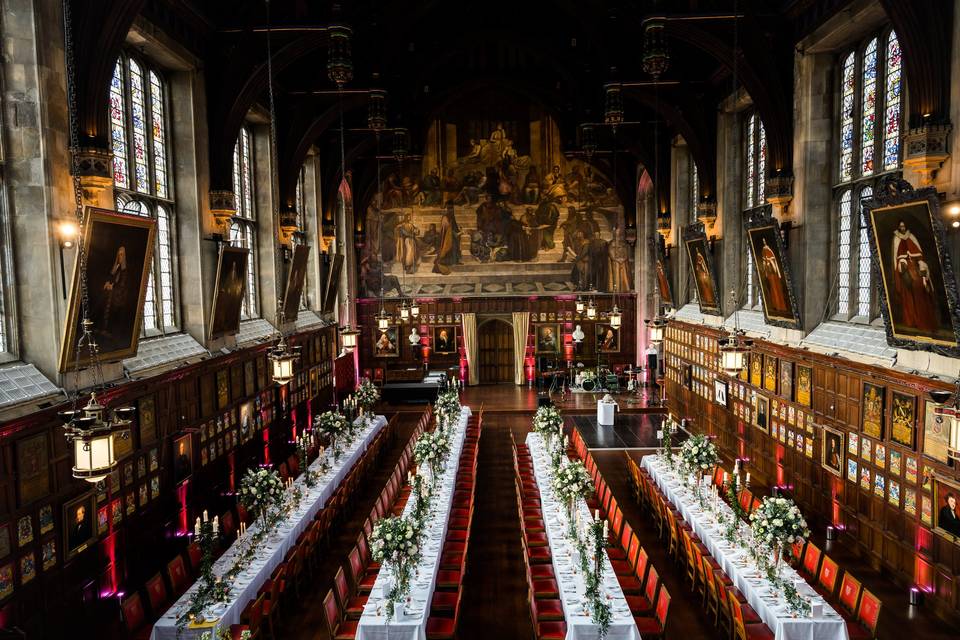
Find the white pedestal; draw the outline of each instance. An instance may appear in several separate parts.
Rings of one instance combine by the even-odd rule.
[[[615,414],[616,405],[612,403],[597,402],[597,420],[599,425],[604,426],[614,426]]]

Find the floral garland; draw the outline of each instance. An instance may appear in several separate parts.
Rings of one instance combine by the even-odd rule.
[[[206,631],[200,634],[197,640],[232,640],[232,636],[231,632],[228,628],[220,627],[215,632],[211,631]],[[252,636],[251,635],[251,630],[245,629],[240,632],[239,640],[250,640]]]
[[[702,434],[696,434],[682,444],[680,450],[681,464],[687,474],[695,474],[699,479],[700,474],[713,468],[719,461],[719,456],[716,445],[706,436]]]
[[[282,502],[284,497],[284,490],[283,483],[276,471],[262,467],[258,469],[249,469],[242,479],[240,484],[239,497],[241,504],[245,507],[256,513],[261,520],[264,530],[269,529],[269,523],[273,516],[273,513]]]
[[[358,404],[365,412],[369,414],[380,398],[380,393],[378,388],[374,385],[370,379],[365,377],[356,389],[355,396]]]
[[[400,517],[391,517],[382,519],[376,523],[369,539],[372,560],[389,566],[396,580],[387,594],[387,618],[392,617],[396,603],[401,601],[409,593],[413,567],[419,562],[421,529],[412,520]]]

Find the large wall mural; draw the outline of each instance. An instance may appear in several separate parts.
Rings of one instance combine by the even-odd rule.
[[[423,158],[387,168],[380,192],[372,197],[365,210],[367,241],[360,257],[362,295],[378,296],[382,285],[385,296],[412,295],[444,296],[553,294],[588,290],[625,292],[633,290],[632,249],[625,239],[623,209],[608,178],[584,160],[564,158],[559,149],[559,132],[552,118],[546,116],[517,121],[435,121],[428,132]]]

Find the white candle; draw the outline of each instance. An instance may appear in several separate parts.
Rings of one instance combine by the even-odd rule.
[[[219,527],[218,516],[215,516],[213,522],[213,532],[216,534],[218,531]]]
[[[750,482],[750,472],[747,472],[746,477],[746,485],[749,486]]]
[[[595,521],[599,520],[599,509],[595,509],[594,518]]]
[[[605,520],[603,524],[603,539],[607,539],[608,537],[608,529],[609,521]]]
[[[204,510],[202,516],[203,514],[203,521],[206,522],[208,521],[208,514],[207,510]]]
[[[197,517],[194,530],[195,535],[198,536],[200,535],[200,519],[201,518]]]
[[[723,481],[724,485],[726,485],[728,481],[728,473],[725,471],[724,470],[723,477]]]

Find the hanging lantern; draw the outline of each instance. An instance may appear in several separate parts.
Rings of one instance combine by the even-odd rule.
[[[584,124],[580,126],[581,140],[581,148],[588,160],[592,158],[598,148],[598,143],[595,129],[592,125]]]
[[[406,300],[403,300],[400,305],[398,309],[399,318],[401,323],[409,321],[411,313],[409,305]]]
[[[592,320],[596,319],[597,315],[597,308],[592,298],[588,304],[586,308],[586,315],[587,319]]]
[[[398,162],[402,162],[409,153],[409,131],[405,128],[402,127],[394,129],[393,133],[394,137],[393,142],[393,156]]]
[[[378,330],[384,333],[388,329],[392,320],[392,316],[381,306],[380,311],[374,316],[377,322]]]
[[[282,386],[290,382],[294,376],[294,366],[299,357],[300,347],[288,347],[282,334],[275,348],[270,351],[268,356],[272,362],[273,377],[273,381],[277,384]]]
[[[745,332],[739,329],[736,329],[726,337],[718,340],[721,358],[721,369],[726,373],[732,377],[737,376],[746,366],[747,357],[752,348],[753,341],[745,336]]]
[[[644,47],[642,57],[642,69],[656,80],[669,68],[670,56],[664,32],[665,23],[660,20],[652,20],[644,26]]]
[[[624,113],[622,95],[622,87],[620,83],[608,83],[605,87],[605,99],[604,122],[609,125],[616,126],[622,123],[624,119]]]
[[[59,416],[65,423],[64,427],[67,441],[74,446],[74,465],[72,469],[73,477],[95,483],[105,478],[117,464],[115,457],[114,444],[114,437],[129,438],[129,430],[123,430],[130,425],[134,407],[124,407],[116,409],[109,416],[105,407],[98,402],[95,393],[91,393],[90,400],[82,410],[68,410],[59,412]]]
[[[329,26],[329,35],[327,69],[328,78],[340,89],[353,78],[353,65],[351,53],[351,43],[352,29],[344,24]]]
[[[351,353],[356,349],[360,332],[359,330],[355,329],[348,323],[345,327],[341,328],[340,333],[343,347],[346,352]]]
[[[410,314],[411,318],[416,319],[420,316],[420,307],[418,301],[415,299],[413,299],[410,308]]]
[[[577,314],[583,314],[585,309],[585,303],[582,297],[578,295],[575,303],[576,309]]]
[[[665,330],[668,323],[667,319],[662,313],[658,313],[658,315],[651,320],[644,320],[648,330],[648,336],[649,340],[654,346],[658,346],[663,342]]]
[[[371,89],[369,92],[369,97],[367,117],[367,124],[368,128],[378,133],[386,128],[387,119],[386,110],[386,91],[379,89]]]
[[[615,304],[609,316],[609,323],[612,329],[620,329],[622,322],[622,315],[616,304]]]

